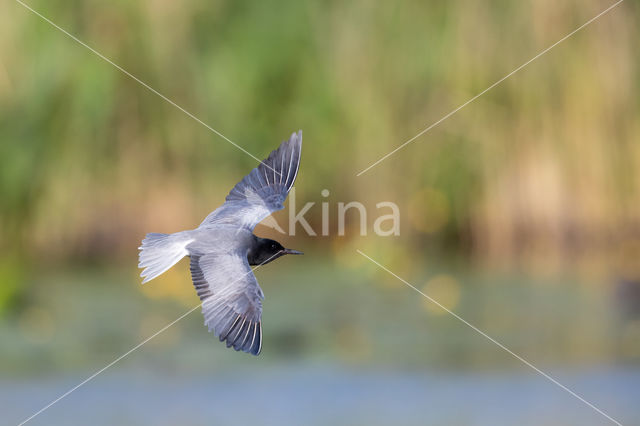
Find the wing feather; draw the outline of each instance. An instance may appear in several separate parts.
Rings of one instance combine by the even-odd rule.
[[[263,294],[245,256],[239,254],[207,254],[200,256],[192,255],[190,268],[194,285],[199,296],[202,301],[202,310],[206,326],[229,347],[256,355],[261,352],[261,319]],[[253,339],[248,337],[253,332]]]
[[[274,212],[284,208],[283,204],[295,181],[299,168],[302,139],[302,132],[298,131],[285,141],[264,160],[238,183],[232,189],[227,196],[224,204],[207,216],[200,226],[205,228],[223,224],[232,225],[253,230],[258,223]]]

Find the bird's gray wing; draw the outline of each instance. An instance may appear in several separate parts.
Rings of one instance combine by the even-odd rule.
[[[297,175],[300,161],[302,138],[302,131],[292,134],[289,140],[282,142],[278,149],[274,151],[235,186],[228,195],[224,204],[207,216],[200,226],[202,228],[213,227],[217,225],[232,225],[253,230],[258,223],[274,212],[284,208],[283,203],[292,187]]]
[[[262,345],[262,335],[261,318],[263,293],[246,258],[239,253],[221,254],[192,255],[190,266],[193,282],[198,295],[202,301],[202,310],[205,320],[205,325],[229,347],[256,355],[260,353]]]

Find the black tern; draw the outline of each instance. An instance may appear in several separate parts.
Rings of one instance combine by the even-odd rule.
[[[143,284],[164,273],[184,257],[189,255],[192,280],[202,304],[205,325],[229,347],[256,355],[262,351],[262,326],[261,321],[263,293],[249,265],[263,265],[287,254],[303,254],[298,251],[285,248],[275,240],[258,237],[252,233],[256,225],[274,212],[284,208],[284,202],[295,181],[299,169],[302,141],[302,131],[293,134],[236,185],[232,189],[221,206],[208,215],[197,229],[170,234],[148,233],[139,248],[139,267],[144,269],[141,275],[144,279]]]

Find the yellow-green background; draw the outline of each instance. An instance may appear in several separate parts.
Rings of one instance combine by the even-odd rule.
[[[256,273],[264,291],[264,352],[258,359],[226,349],[208,334],[197,311],[37,418],[34,423],[86,424],[97,411],[104,423],[157,424],[301,423],[386,424],[601,424],[605,419],[356,253],[358,248],[437,300],[626,424],[640,417],[635,399],[640,381],[640,66],[637,2],[627,0],[361,177],[356,174],[612,4],[606,1],[284,2],[224,1],[32,1],[27,4],[261,159],[297,128],[304,131],[302,163],[296,186],[296,205],[315,202],[306,218],[319,234],[322,202],[329,203],[331,236],[310,237],[298,226],[295,237],[284,237],[262,226],[255,232],[276,237],[307,255],[282,259]],[[0,3],[0,397],[10,409],[9,421],[18,422],[198,303],[185,262],[143,287],[137,276],[137,247],[146,232],[172,232],[195,227],[257,162],[12,0]],[[372,233],[380,201],[394,201],[401,210],[400,237],[380,237]],[[337,204],[359,200],[368,208],[368,236],[360,236],[357,214],[348,214],[346,236],[337,236]],[[262,398],[258,414],[242,407],[253,397]],[[286,230],[287,210],[274,216]]]

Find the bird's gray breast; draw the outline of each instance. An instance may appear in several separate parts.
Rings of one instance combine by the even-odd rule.
[[[254,237],[251,231],[239,227],[221,225],[208,228],[199,228],[189,232],[193,241],[186,247],[190,255],[194,255],[201,256],[205,254],[217,254],[240,253],[245,255],[254,242]]]

